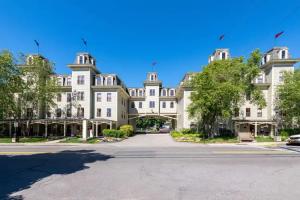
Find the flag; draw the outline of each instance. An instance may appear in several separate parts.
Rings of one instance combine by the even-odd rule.
[[[155,61],[153,63],[152,61],[152,66],[154,66],[158,63]]]
[[[39,42],[36,40],[34,40],[35,44],[39,47]]]
[[[83,38],[81,38],[85,46],[87,46],[87,41]]]
[[[220,36],[219,39],[219,40],[223,40],[225,36],[224,34]]]
[[[282,31],[276,34],[275,35],[275,39],[279,38],[284,32],[285,31]]]

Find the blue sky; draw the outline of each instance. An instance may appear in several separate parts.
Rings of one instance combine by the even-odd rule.
[[[16,54],[20,52],[27,54],[37,52],[33,39],[40,41],[40,52],[55,63],[57,73],[71,73],[66,65],[73,62],[76,52],[85,50],[80,38],[84,37],[88,42],[88,50],[97,60],[97,65],[102,73],[117,73],[127,86],[132,87],[142,86],[147,71],[152,71],[151,62],[157,61],[155,68],[165,86],[176,86],[186,72],[201,70],[202,66],[207,64],[207,58],[215,48],[230,48],[232,56],[247,56],[251,50],[258,48],[265,51],[275,45],[280,46],[289,46],[291,54],[295,57],[300,57],[300,0],[245,0],[207,1],[194,0],[175,1],[153,0],[148,1],[134,0],[118,1],[114,0],[96,1],[86,0],[82,1],[30,0],[18,0],[12,1],[0,0],[1,5],[0,20],[1,27],[0,36],[0,49],[7,49]],[[284,35],[275,42],[274,34],[283,30],[285,31]],[[222,42],[217,39],[221,34],[225,34],[225,38]]]

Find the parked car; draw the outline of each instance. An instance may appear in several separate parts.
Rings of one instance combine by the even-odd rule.
[[[168,126],[163,126],[159,129],[159,133],[169,133],[170,131],[170,127]]]
[[[300,144],[300,134],[296,135],[293,135],[288,138],[287,143],[289,145],[296,144]]]

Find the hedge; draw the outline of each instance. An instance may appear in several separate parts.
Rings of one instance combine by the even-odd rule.
[[[120,127],[120,131],[123,131],[127,137],[134,135],[133,134],[133,126],[131,125],[123,125]]]
[[[126,137],[126,133],[125,132],[121,130],[111,129],[104,129],[103,132],[103,136],[107,137],[122,138]]]

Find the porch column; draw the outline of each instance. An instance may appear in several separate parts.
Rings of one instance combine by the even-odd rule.
[[[98,136],[98,121],[96,121],[96,133],[95,134],[97,138]]]
[[[67,126],[66,121],[64,121],[64,137],[66,137],[66,130]]]
[[[270,135],[273,139],[274,136],[274,125],[271,124],[271,128]]]
[[[90,135],[90,137],[94,137],[95,133],[95,125],[93,121],[92,123],[92,135]]]
[[[257,122],[255,122],[255,128],[254,137],[257,137]]]
[[[10,120],[9,125],[9,136],[12,137],[12,122]]]
[[[48,130],[47,132],[48,127],[47,129],[48,125],[47,121],[45,121],[45,137],[49,136],[48,135]]]
[[[82,123],[82,138],[83,140],[87,140],[87,135],[88,129],[87,131],[88,127],[87,128],[88,125],[87,120],[83,120]]]
[[[110,121],[110,129],[112,129],[112,121]]]

